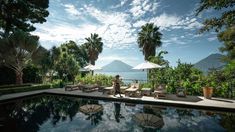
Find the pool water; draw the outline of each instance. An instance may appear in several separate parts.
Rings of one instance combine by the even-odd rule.
[[[0,132],[7,132],[16,131],[25,132],[37,132],[35,131],[44,132],[84,132],[91,131],[95,132],[132,131],[138,132],[147,131],[171,131],[175,132],[196,131],[198,132],[203,131],[219,132],[228,131],[235,131],[235,113],[221,113],[202,110],[190,109],[182,109],[171,107],[164,107],[155,105],[139,104],[135,104],[96,100],[92,100],[80,98],[48,95],[44,95],[25,99],[18,99],[18,100],[0,104]],[[82,110],[81,108],[86,108],[85,106],[92,106],[87,108]],[[98,106],[97,108],[93,106]]]

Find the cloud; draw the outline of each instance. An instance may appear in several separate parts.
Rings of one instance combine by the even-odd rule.
[[[150,22],[152,22],[158,26],[160,26],[160,28],[164,30],[164,29],[179,25],[181,25],[180,22],[181,18],[175,15],[169,15],[165,13],[164,13],[159,16],[155,17],[151,19],[150,18]]]
[[[210,37],[206,39],[211,42],[212,41],[217,40],[217,37]]]
[[[126,4],[128,1],[129,0],[122,0],[119,2],[121,3],[114,6],[109,7],[112,9],[119,8]]]
[[[98,28],[94,25],[90,25],[76,26],[71,24],[61,23],[59,24],[51,24],[38,26],[38,30],[37,30],[32,34],[40,36],[40,40],[44,42],[48,42],[46,41],[57,43],[62,43],[69,40],[73,40],[79,42],[86,37],[88,37],[90,33],[96,30]],[[80,43],[79,43],[77,44],[82,44]],[[48,28],[49,27],[51,28]]]
[[[61,5],[67,13],[72,16],[80,16],[76,18],[82,18],[83,23],[80,21],[75,23],[70,20],[65,19],[61,19],[61,17],[52,17],[47,21],[48,22],[38,26],[36,31],[33,34],[40,36],[40,41],[44,43],[51,42],[49,43],[54,43],[57,45],[69,40],[73,40],[80,44],[84,43],[85,39],[83,38],[89,37],[91,33],[98,33],[102,37],[104,44],[104,48],[111,48],[124,49],[132,47],[137,43],[137,33],[140,29],[140,27],[148,22],[152,22],[159,26],[160,26],[160,30],[167,30],[177,29],[192,30],[197,28],[201,26],[201,23],[195,18],[189,16],[185,18],[172,14],[163,13],[157,16],[149,18],[136,20],[136,18],[143,15],[147,12],[150,13],[154,13],[157,9],[160,4],[158,2],[154,2],[147,0],[135,0],[130,2],[132,3],[126,6],[131,6],[130,11],[134,11],[130,14],[127,10],[126,12],[100,9],[93,6],[91,4],[87,5],[83,5],[79,8],[72,4],[67,4]],[[182,39],[184,38],[171,38],[169,41],[164,40],[166,45],[171,43],[182,44],[186,44]],[[130,1],[125,0],[121,1],[119,5],[123,6],[125,4]],[[132,17],[132,15],[136,15],[138,17]]]
[[[167,39],[165,38],[164,37],[162,41],[163,45],[161,46],[166,47],[167,47],[167,46],[172,44],[185,45],[188,43],[184,40],[183,39],[182,37],[172,37]]]
[[[191,18],[187,17],[185,18],[175,15],[163,13],[161,15],[154,17],[150,19],[150,22],[152,22],[158,26],[160,26],[161,31],[162,30],[177,29],[188,29],[192,30],[200,28],[203,25],[199,22],[198,22],[196,18]]]
[[[76,8],[74,5],[70,4],[65,4],[64,7],[65,7],[65,11],[71,15],[74,16],[80,16],[81,14]]]
[[[143,20],[140,20],[138,21],[133,24],[133,27],[137,27],[138,28],[146,24],[147,22]]]
[[[155,12],[157,8],[158,6],[159,8],[159,3],[155,1],[153,2],[154,1],[144,0],[133,0],[131,4],[129,5],[131,5],[131,9],[128,11],[136,18],[138,18],[143,16],[148,12]]]
[[[136,37],[135,33],[133,36],[133,31],[134,33],[135,29],[133,29],[131,24],[129,20],[130,16],[130,15],[125,13],[119,12],[114,12],[102,11],[92,6],[86,6],[88,5],[84,6],[83,11],[86,11],[87,16],[95,18],[98,22],[98,23],[91,22],[87,18],[87,22],[78,25],[69,21],[63,20],[65,21],[58,20],[54,18],[46,23],[38,26],[36,31],[32,33],[39,36],[40,36],[40,41],[44,43],[50,42],[53,43],[62,43],[69,40],[73,40],[77,42],[78,42],[78,44],[84,43],[84,38],[89,37],[91,32],[92,33],[97,33],[102,37],[104,44],[104,48],[114,48],[123,49],[127,48],[135,43],[136,43]],[[65,5],[65,6],[71,14],[76,14],[75,7],[72,5]]]
[[[129,20],[130,18],[129,14],[128,14],[121,12],[112,12],[102,11],[92,6],[85,6],[85,8],[90,16],[94,17],[100,24],[97,29],[96,32],[98,33],[104,38],[105,44],[108,48],[121,48],[128,47],[128,45],[133,44],[136,40],[136,35],[134,35],[132,34],[134,30],[133,31],[132,26]]]

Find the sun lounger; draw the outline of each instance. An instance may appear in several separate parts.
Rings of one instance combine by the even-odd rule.
[[[109,87],[105,87],[103,90],[103,94],[113,94],[114,90],[113,86]]]
[[[92,92],[98,90],[98,85],[84,85],[81,90],[84,92]]]
[[[131,96],[135,97],[138,96],[137,90],[138,92],[139,88],[139,83],[135,83],[131,85],[131,87],[125,90],[125,96]]]
[[[165,87],[165,85],[159,85],[154,91],[154,98],[165,98],[166,96],[166,92],[167,94]]]
[[[65,91],[70,91],[74,90],[79,89],[78,85],[66,85],[65,87]]]
[[[121,86],[120,89],[122,94],[124,94],[126,89],[128,89],[128,87],[126,86]]]
[[[151,88],[143,88],[142,87],[141,92],[142,97],[143,95],[148,96],[152,95],[151,94]]]

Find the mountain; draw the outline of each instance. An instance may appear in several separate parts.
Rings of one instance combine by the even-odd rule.
[[[104,72],[128,72],[137,71],[132,69],[133,67],[119,60],[115,60],[110,63],[104,66],[103,66],[101,71]]]
[[[204,73],[208,73],[209,69],[210,69],[214,68],[219,69],[224,67],[225,63],[222,62],[221,59],[223,56],[223,55],[216,53],[218,54],[212,54],[205,58],[194,64],[194,67],[204,72]]]

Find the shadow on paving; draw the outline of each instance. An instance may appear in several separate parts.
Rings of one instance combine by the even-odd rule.
[[[166,100],[178,101],[193,102],[198,102],[202,100],[204,100],[196,96],[190,96],[182,97],[178,97],[175,95],[166,95],[166,99],[165,97]]]
[[[229,103],[233,103],[233,102],[228,100],[222,99],[218,99],[212,98],[211,100],[219,101]]]

